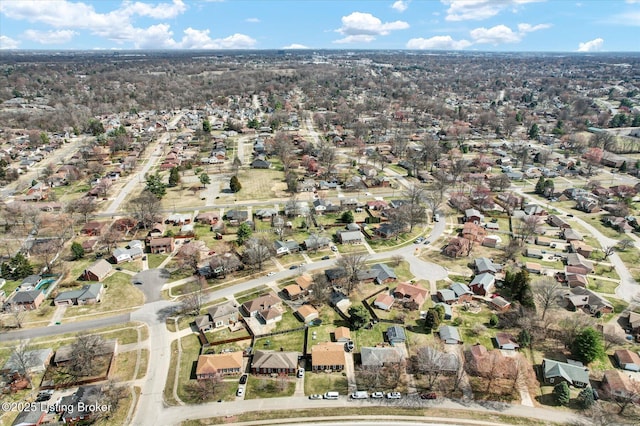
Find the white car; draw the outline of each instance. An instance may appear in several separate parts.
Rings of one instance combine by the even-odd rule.
[[[401,394],[398,392],[391,392],[387,394],[387,399],[401,399]]]
[[[236,396],[241,397],[244,395],[244,388],[242,387],[240,387],[237,389]]]
[[[268,277],[273,276],[277,273],[273,271],[269,272],[267,275]]]
[[[377,391],[378,392],[373,392],[370,396],[371,398],[378,399],[384,398],[384,396],[385,396],[383,392]]]
[[[332,252],[337,252],[338,250],[339,249],[335,246],[331,246],[330,248]]]

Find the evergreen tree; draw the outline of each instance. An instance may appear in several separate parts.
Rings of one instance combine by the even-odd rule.
[[[572,347],[571,348],[572,354],[585,363],[589,363],[604,356],[604,347],[601,334],[591,327],[586,327],[577,335],[572,343]]]
[[[440,317],[438,311],[433,308],[430,308],[427,312],[425,319],[425,328],[428,333],[432,331],[433,329],[437,329],[439,327],[440,323]]]
[[[593,393],[593,389],[591,387],[587,387],[582,389],[579,394],[577,398],[578,404],[582,409],[587,409],[591,407],[595,402]]]
[[[543,190],[543,195],[548,197],[548,196],[552,195],[555,189],[554,181],[551,179],[547,179],[544,181]]]
[[[154,175],[148,175],[146,179],[146,190],[150,192],[158,198],[162,198],[166,193],[166,184],[163,182],[161,177],[157,171]]]
[[[498,317],[495,313],[491,315],[489,319],[489,324],[491,327],[495,327],[498,325],[499,321],[499,319]]]
[[[27,258],[20,252],[19,252],[10,260],[9,265],[12,269],[11,276],[12,279],[17,280],[22,279],[28,276],[33,274],[33,266],[29,262]]]
[[[246,223],[242,223],[239,227],[237,233],[237,238],[236,240],[239,245],[241,245],[250,238],[252,234],[252,230],[250,226]]]
[[[546,179],[542,176],[541,175],[536,184],[534,192],[537,194],[543,194],[544,190],[545,180]]]
[[[539,128],[537,124],[535,123],[533,123],[528,132],[528,135],[530,139],[538,139],[539,135]]]
[[[570,391],[567,382],[563,381],[555,386],[553,392],[556,402],[560,405],[565,406],[569,404],[570,398]]]
[[[171,187],[175,187],[180,181],[180,176],[178,167],[173,167],[170,171],[169,179],[168,182],[168,186]]]
[[[531,344],[531,336],[528,330],[524,329],[522,329],[519,334],[518,337],[518,342],[522,348],[529,347]]]
[[[341,222],[349,224],[354,222],[354,216],[352,212],[348,210],[341,215]]]
[[[83,258],[85,254],[85,252],[81,244],[77,242],[73,242],[71,246],[71,251],[73,256],[73,260],[77,260]]]
[[[354,329],[359,329],[367,325],[370,321],[370,313],[363,305],[359,304],[359,305],[352,306],[348,309],[348,313],[350,317],[350,321]]]
[[[202,127],[204,132],[206,133],[210,133],[212,129],[210,121],[207,119],[206,118],[203,122]]]
[[[230,190],[234,193],[236,193],[240,191],[242,187],[237,177],[235,175],[231,177],[230,182]]]

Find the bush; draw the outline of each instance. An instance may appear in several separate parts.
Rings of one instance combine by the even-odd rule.
[[[578,404],[582,409],[587,409],[591,407],[594,403],[594,399],[593,390],[591,387],[587,387],[581,390],[577,398]]]
[[[556,401],[559,405],[566,406],[569,404],[570,398],[570,392],[568,384],[565,382],[561,382],[554,387],[553,393]]]

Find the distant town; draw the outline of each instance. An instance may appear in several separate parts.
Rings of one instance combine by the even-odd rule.
[[[386,419],[477,424],[639,424],[640,408],[640,56],[620,54],[571,55],[307,50],[222,52],[0,52],[0,376],[2,425],[86,424],[125,425],[252,423]]]

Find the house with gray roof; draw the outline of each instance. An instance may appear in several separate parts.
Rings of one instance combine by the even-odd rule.
[[[394,364],[398,364],[403,361],[403,357],[396,347],[361,347],[361,363],[364,368],[377,368]]]
[[[439,302],[435,304],[436,308],[438,306],[442,306],[444,310],[444,320],[450,320],[452,317],[453,313],[451,305],[446,303],[440,302]]]
[[[12,352],[8,359],[0,370],[4,373],[10,373],[19,372],[25,367],[30,373],[39,372],[44,372],[46,369],[53,354],[53,350],[49,348],[44,349],[40,349],[25,351],[22,361],[19,359],[15,352]]]
[[[458,300],[454,291],[450,289],[442,289],[437,291],[437,298],[442,302],[449,305],[454,303]]]
[[[304,240],[303,244],[306,250],[315,250],[325,248],[331,244],[331,240],[327,237],[321,236],[316,237],[311,237]]]
[[[397,325],[395,325],[388,328],[385,333],[390,344],[394,345],[397,344],[404,343],[406,340],[406,336],[404,328]]]
[[[438,331],[441,340],[446,344],[460,344],[463,343],[458,330],[456,327],[445,325],[441,325]]]
[[[555,385],[564,381],[571,385],[579,388],[583,388],[590,384],[588,369],[586,368],[580,363],[574,361],[570,361],[566,363],[544,358],[542,364],[542,369],[543,379],[546,384]]]
[[[341,244],[362,244],[364,241],[364,236],[361,231],[358,230],[354,231],[342,231],[338,231],[336,234]]]
[[[455,282],[450,285],[449,289],[455,293],[455,296],[458,302],[462,303],[463,302],[468,302],[472,300],[473,294],[470,288],[465,283]]]
[[[55,306],[67,305],[83,305],[99,303],[104,292],[104,285],[100,283],[96,283],[92,284],[83,285],[81,289],[63,292],[57,295],[54,301]]]
[[[254,374],[271,374],[275,373],[280,374],[295,374],[299,366],[299,359],[301,358],[302,354],[298,352],[288,351],[276,351],[256,350],[253,356],[251,364],[251,372]]]
[[[483,273],[475,276],[469,285],[470,288],[475,294],[484,296],[492,292],[494,288],[495,282],[495,276],[489,273]]]
[[[482,273],[487,272],[495,274],[502,269],[501,265],[494,264],[494,263],[491,259],[484,257],[474,259],[474,269],[478,274]]]

